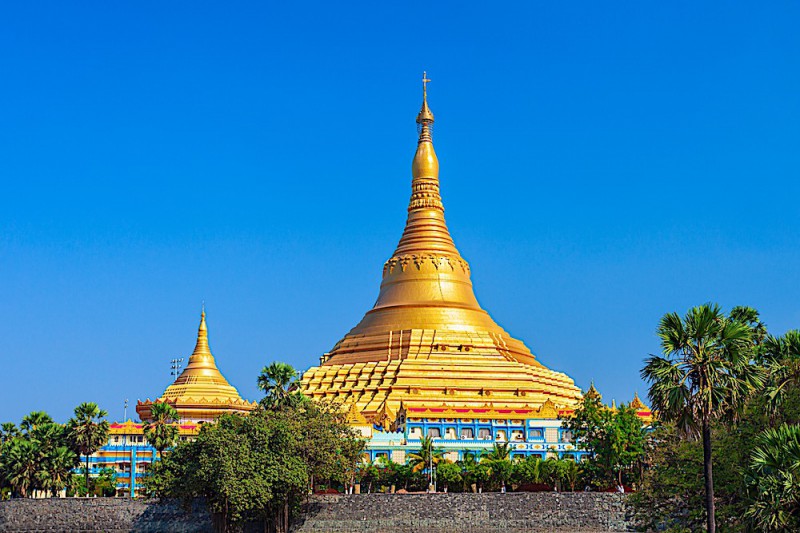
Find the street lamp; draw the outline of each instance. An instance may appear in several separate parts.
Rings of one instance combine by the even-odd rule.
[[[433,451],[435,436],[431,436],[430,440],[429,457],[429,487],[432,486],[434,494],[436,491],[436,482],[434,473],[433,458]]]

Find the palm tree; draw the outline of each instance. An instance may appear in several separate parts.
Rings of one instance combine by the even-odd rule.
[[[580,472],[580,468],[578,464],[575,460],[567,459],[560,459],[560,474],[562,480],[569,484],[571,493],[575,491],[575,485],[578,479]]]
[[[679,430],[693,436],[701,435],[703,443],[707,522],[707,530],[713,533],[715,529],[715,514],[711,448],[711,424],[713,420],[738,409],[751,391],[762,383],[761,375],[751,361],[753,354],[753,330],[751,325],[724,316],[717,304],[706,304],[690,310],[683,320],[675,313],[668,313],[661,320],[658,331],[664,356],[653,356],[647,359],[641,374],[643,379],[651,383],[649,393],[651,404],[661,419],[675,422]]]
[[[50,490],[52,496],[57,496],[58,492],[69,484],[73,469],[76,465],[76,456],[74,451],[65,446],[61,446],[50,449],[44,458],[37,473],[37,478],[41,487],[46,490]]]
[[[9,446],[4,449],[4,453],[2,459],[6,479],[10,486],[24,498],[28,496],[29,490],[36,482],[36,475],[38,471],[37,449],[35,443],[29,440],[18,438],[9,442]]]
[[[433,437],[421,437],[419,451],[408,454],[408,463],[413,472],[418,472],[428,470],[429,485],[433,485],[433,472],[431,467],[436,465],[442,460],[443,452],[438,449],[434,449],[434,441]]]
[[[150,420],[144,422],[143,427],[144,436],[148,443],[155,448],[160,460],[163,450],[174,446],[180,430],[176,424],[180,416],[173,406],[165,402],[158,402],[151,405],[151,416]]]
[[[769,371],[769,378],[765,392],[770,409],[774,413],[782,405],[787,388],[791,385],[800,383],[800,330],[791,330],[781,337],[768,336],[762,346],[762,358]]]
[[[555,490],[560,490],[561,473],[561,469],[559,464],[560,460],[555,457],[548,457],[546,460],[542,461],[540,467],[541,477],[544,482],[553,486]]]
[[[10,422],[0,424],[0,444],[4,443],[20,435],[20,431],[14,423]]]
[[[44,411],[34,411],[24,417],[20,425],[21,428],[27,435],[41,425],[53,423],[53,419]]]
[[[109,422],[103,419],[108,413],[101,409],[94,402],[85,402],[76,407],[74,411],[74,417],[68,421],[69,437],[76,451],[85,456],[85,485],[88,496],[89,490],[89,456],[94,453],[107,441],[109,429]]]
[[[511,456],[512,446],[507,443],[495,443],[491,452],[481,458],[481,461],[487,464],[493,477],[500,481],[503,492],[505,492],[506,482],[510,477],[513,470],[513,466],[511,462]]]
[[[767,328],[765,323],[761,321],[759,312],[751,307],[743,306],[737,306],[732,308],[728,318],[746,325],[750,327],[752,334],[752,340],[754,344],[759,345],[764,341],[767,336]]]
[[[748,488],[749,507],[744,514],[756,531],[798,531],[800,527],[800,516],[796,513],[800,505],[800,480],[797,475],[800,470],[800,426],[784,424],[778,427],[766,430],[756,437],[750,459],[750,463],[745,468],[745,481]]]
[[[526,457],[521,461],[514,464],[514,476],[518,484],[539,484],[542,480],[541,466],[543,462],[539,456],[531,455]]]
[[[257,382],[257,387],[265,393],[265,397],[262,402],[266,407],[275,408],[283,404],[289,396],[298,373],[291,365],[281,362],[272,362],[269,366],[265,366],[258,377]]]

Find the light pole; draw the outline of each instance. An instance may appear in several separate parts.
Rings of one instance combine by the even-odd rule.
[[[432,435],[430,440],[429,459],[429,471],[430,481],[429,486],[433,486],[433,492],[436,493],[436,482],[434,473],[433,458],[433,452],[434,442],[436,437]]]
[[[180,373],[181,364],[184,360],[184,358],[175,358],[170,361],[171,363],[171,376],[177,378],[177,376],[181,374]]]

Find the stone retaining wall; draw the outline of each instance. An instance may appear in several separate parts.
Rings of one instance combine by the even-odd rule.
[[[543,493],[427,494],[374,494],[313,496],[306,507],[304,516],[292,528],[293,533],[399,533],[424,532],[428,533],[551,532],[631,531],[631,526],[626,515],[625,496],[611,493]],[[195,502],[191,510],[184,509],[178,502],[162,501],[136,501],[108,498],[20,500],[0,502],[0,532],[142,532],[213,533],[212,519],[201,502]]]
[[[609,493],[565,493],[541,492],[540,493],[378,494],[315,497],[306,510],[305,521],[294,526],[293,533],[343,533],[368,532],[372,533],[395,532],[399,533],[424,532],[436,533],[455,532],[476,533],[503,532],[578,532],[629,531],[633,529],[627,515],[624,495]]]
[[[66,498],[62,499],[18,499],[0,502],[0,532],[30,533],[35,532],[99,532],[118,533],[135,531],[145,533],[167,532],[184,533],[213,533],[212,520],[202,503],[198,502],[188,511],[177,502],[167,502],[159,501],[147,502],[113,498]]]

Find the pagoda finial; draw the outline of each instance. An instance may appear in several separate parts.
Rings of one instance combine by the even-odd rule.
[[[600,400],[602,399],[602,397],[595,387],[592,379],[589,389],[587,391],[584,396],[588,398]]]
[[[638,411],[639,410],[646,409],[646,405],[642,402],[638,395],[638,391],[636,391],[634,395],[634,397],[630,404],[630,407]]]
[[[198,335],[196,345],[192,357],[198,355],[211,356],[211,354],[208,343],[208,334],[206,322],[206,317],[204,303],[203,303],[201,311],[201,319],[198,331]]]
[[[431,80],[427,78],[427,73],[423,71],[423,76],[422,80],[423,86],[423,101],[421,109],[416,119],[416,122],[421,125],[420,136],[420,142],[431,141],[430,125],[434,123],[434,116],[429,107],[427,101],[427,83],[431,81]],[[428,137],[423,139],[423,135]]]

